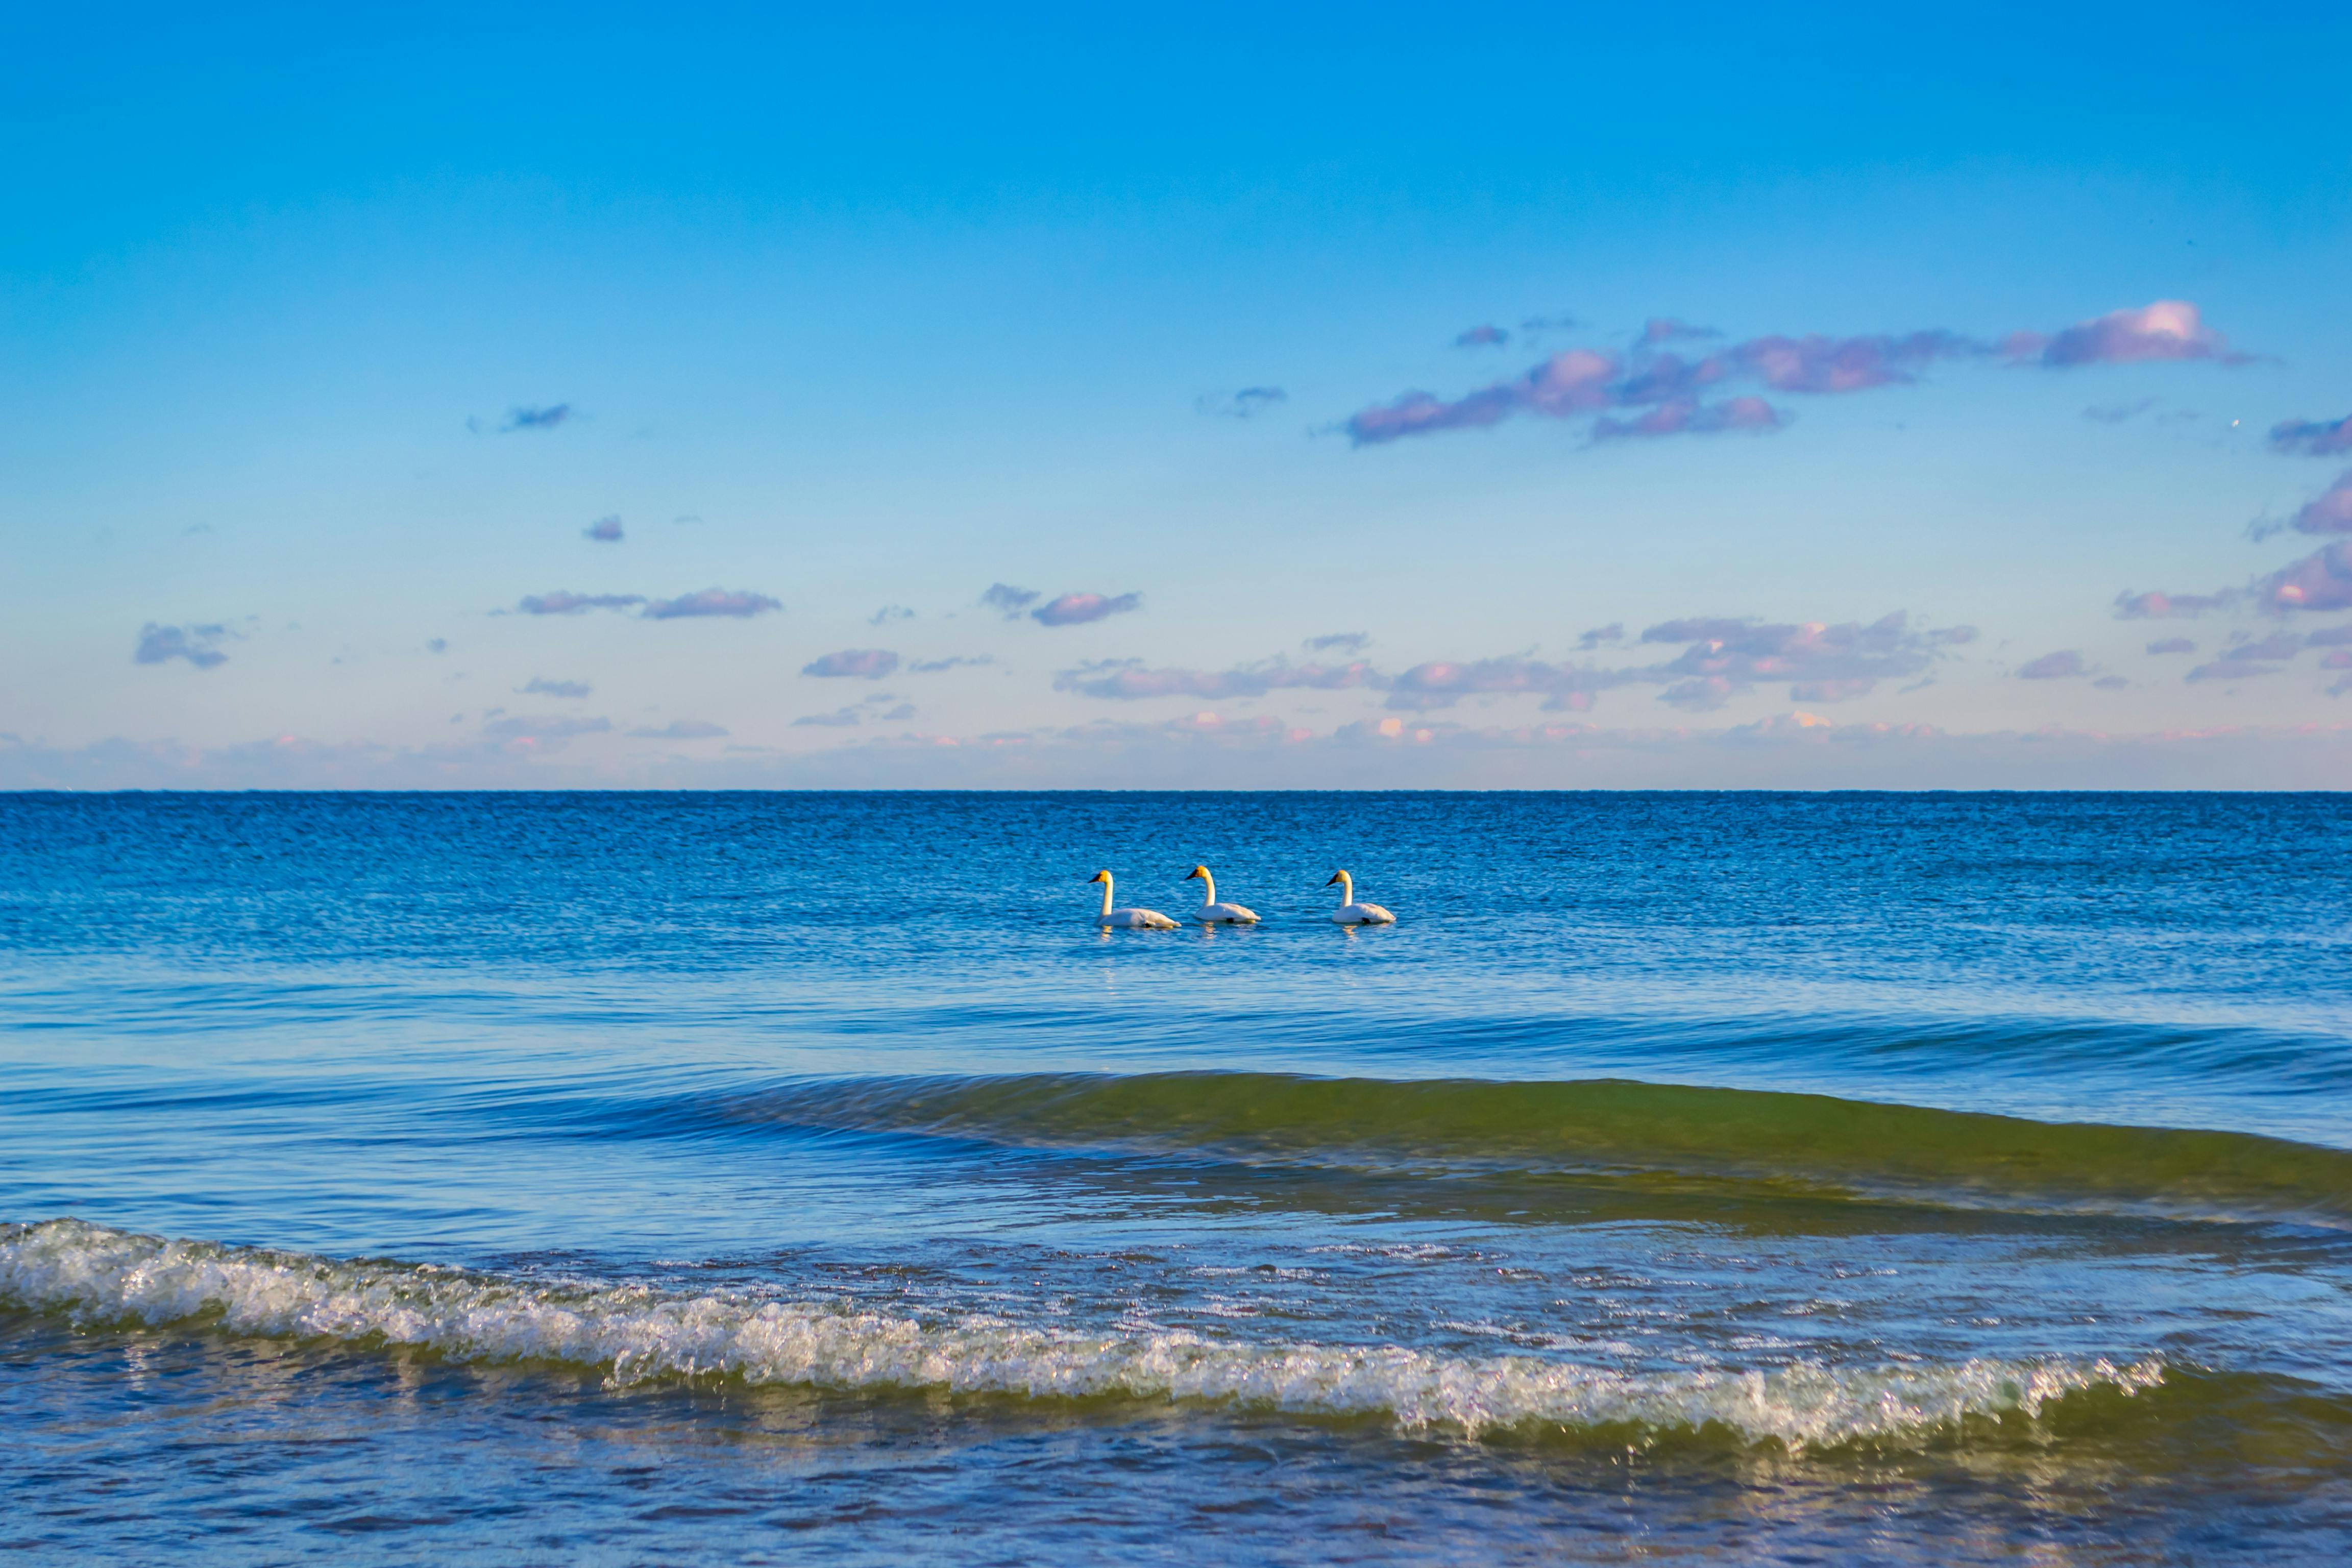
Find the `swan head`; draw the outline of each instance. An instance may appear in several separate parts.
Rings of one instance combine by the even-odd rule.
[[[1351,880],[1349,873],[1343,869],[1336,872],[1327,882],[1325,886],[1348,883]]]
[[[1207,879],[1210,874],[1207,868],[1203,865],[1196,865],[1187,875],[1185,879]]]
[[[1089,884],[1106,882],[1110,881],[1110,874],[1107,869],[1097,871],[1093,877],[1088,879]]]

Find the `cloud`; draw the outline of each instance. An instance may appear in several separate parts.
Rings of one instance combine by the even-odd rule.
[[[624,536],[622,520],[616,513],[598,519],[582,531],[583,537],[595,542],[609,542],[621,541]]]
[[[2337,478],[2330,487],[2302,507],[2291,521],[2291,526],[2296,531],[2309,534],[2352,533],[2352,470],[2347,470]]]
[[[1427,661],[1396,676],[1385,705],[1393,710],[1422,711],[1451,707],[1464,696],[1495,693],[1544,693],[1546,710],[1580,710],[1591,707],[1595,694],[1633,678],[1624,672],[1561,665],[1514,656],[1467,661]]]
[[[217,624],[171,626],[148,623],[143,626],[132,658],[136,663],[156,664],[178,658],[199,668],[211,668],[226,662],[228,658],[215,646],[228,635],[226,626]]]
[[[2233,603],[2237,595],[2227,590],[2209,595],[2168,595],[2158,590],[2136,594],[2127,590],[2118,593],[2113,603],[2116,619],[2195,618],[2207,611],[2222,609]]]
[[[2130,686],[2130,680],[2119,675],[2109,675],[2095,679],[2092,684],[2096,688],[2104,689],[2120,689]]]
[[[1350,654],[1360,652],[1371,640],[1368,634],[1360,632],[1329,634],[1303,639],[1301,646],[1308,650],[1319,652],[1336,648]]]
[[[908,721],[916,717],[918,710],[913,704],[902,704],[879,715],[879,721],[886,722],[897,722]]]
[[[446,652],[447,646],[446,639],[436,637],[427,640],[425,645],[427,650],[436,655]]]
[[[915,618],[915,612],[906,607],[892,605],[883,606],[868,618],[867,624],[878,626],[900,620],[909,620]]]
[[[2273,447],[2283,454],[2324,458],[2352,451],[2352,415],[2331,421],[2287,420],[2272,426],[2268,438]]]
[[[844,727],[859,725],[862,721],[856,707],[845,707],[830,713],[807,715],[792,721],[792,727]]]
[[[801,673],[805,676],[879,679],[896,671],[901,662],[897,652],[881,649],[847,649],[824,655],[803,667]]]
[[[715,587],[669,599],[648,601],[643,614],[645,617],[656,619],[714,616],[745,618],[783,608],[779,600],[751,592],[729,591]]]
[[[1624,628],[1622,622],[1612,622],[1606,626],[1589,629],[1579,636],[1578,644],[1580,650],[1591,651],[1604,644],[1614,644],[1623,641]]]
[[[1738,431],[1759,434],[1779,430],[1786,426],[1787,417],[1760,397],[1742,395],[1711,405],[1691,398],[1678,398],[1661,405],[1629,421],[1604,416],[1594,422],[1591,431],[1593,440]]]
[[[908,673],[938,673],[959,668],[991,666],[995,663],[993,656],[952,656],[932,660],[919,661],[908,667]]]
[[[1696,326],[1671,317],[1652,317],[1645,322],[1641,334],[1641,342],[1653,345],[1678,340],[1719,338],[1725,335],[1716,329]]]
[[[659,729],[641,728],[626,732],[633,738],[680,740],[693,740],[729,736],[730,731],[722,727],[707,721],[689,720],[677,720]]]
[[[2330,544],[2259,581],[2255,595],[2263,606],[2278,611],[2325,611],[2352,608],[2352,540],[2342,540]]]
[[[2142,309],[2121,310],[2051,333],[2017,332],[1995,343],[1936,328],[1898,334],[1768,334],[1725,346],[1691,360],[1660,347],[1664,342],[1709,334],[1664,317],[1648,323],[1628,356],[1592,348],[1572,348],[1550,357],[1517,377],[1448,399],[1417,389],[1359,411],[1340,426],[1358,447],[1444,431],[1491,426],[1520,414],[1560,419],[1593,416],[1595,438],[1778,429],[1786,417],[1753,395],[1710,403],[1701,395],[1706,388],[1743,379],[1772,391],[1806,395],[1839,395],[1911,383],[1937,361],[1996,357],[2057,370],[2094,363],[2200,359],[2232,364],[2248,362],[2202,324],[2196,307],[2184,301],[2160,301]],[[1608,412],[1623,408],[1650,411],[1628,419]]]
[[[2151,655],[2189,654],[2196,652],[2197,644],[2191,639],[2184,637],[2171,637],[2152,641],[2146,645],[2146,652]]]
[[[1483,324],[1467,330],[1458,334],[1454,341],[1454,346],[1460,348],[1486,347],[1498,347],[1509,342],[1510,334],[1507,330],[1494,324]]]
[[[554,591],[548,594],[526,596],[517,605],[520,612],[535,616],[571,615],[588,609],[619,609],[646,604],[643,595],[588,595],[564,591]]]
[[[518,715],[490,721],[482,726],[482,734],[496,739],[530,742],[551,742],[560,743],[579,735],[609,732],[612,727],[607,718],[551,715],[532,716]]]
[[[1112,596],[1090,593],[1065,594],[1031,612],[1031,618],[1045,626],[1056,626],[1090,623],[1116,614],[1129,613],[1140,608],[1141,595],[1133,592]]]
[[[2046,368],[2069,368],[2087,364],[2189,360],[2210,360],[2231,365],[2249,363],[2251,356],[2231,353],[2221,336],[2204,326],[2198,307],[2184,300],[2159,300],[2137,310],[2119,310],[2050,334],[2017,333],[2005,342],[2004,348],[2012,359],[2034,362]]]
[[[1387,684],[1367,665],[1360,662],[1338,667],[1318,664],[1293,665],[1283,659],[1226,671],[1144,668],[1138,660],[1095,661],[1055,675],[1055,689],[1097,699],[1129,700],[1180,696],[1215,700],[1262,696],[1279,689],[1339,689]]]
[[[515,406],[510,409],[504,424],[499,427],[500,433],[511,433],[555,428],[573,416],[574,411],[571,404],[563,403],[541,407]]]
[[[2154,406],[2158,400],[2149,396],[2134,402],[2085,407],[2082,412],[2083,417],[2091,421],[2112,424],[2126,422]]]
[[[1559,313],[1549,316],[1534,316],[1524,319],[1520,331],[1530,332],[1573,329],[1581,324],[1579,320],[1566,313]]]
[[[535,676],[525,687],[518,689],[524,694],[534,694],[570,699],[585,698],[591,694],[591,686],[585,682],[564,680],[551,680]]]
[[[1196,401],[1196,408],[1201,414],[1246,420],[1288,401],[1286,392],[1277,385],[1255,385],[1241,388],[1228,395],[1203,396]]]
[[[1016,619],[1024,608],[1041,596],[1037,592],[1015,587],[1010,584],[1000,582],[992,584],[980,597],[979,603],[982,606],[1000,611],[1006,619]]]
[[[2304,639],[2306,645],[2312,647],[2342,647],[2352,644],[2352,623],[2324,628],[2309,633]]]
[[[2074,678],[2089,674],[2089,669],[2080,652],[2074,650],[2059,650],[2039,657],[2020,667],[2015,673],[2019,678],[2029,679],[2045,679]]]
[[[1878,680],[1918,675],[1928,668],[1941,647],[1974,639],[1974,628],[1964,626],[1922,631],[1913,629],[1906,614],[1897,610],[1872,623],[1767,623],[1748,618],[1688,618],[1653,625],[1640,635],[1643,644],[1687,644],[1675,659],[1625,673],[1632,679],[1671,682],[1660,700],[1689,709],[1712,709],[1766,682],[1790,681],[1791,700],[1846,700],[1867,694]]]

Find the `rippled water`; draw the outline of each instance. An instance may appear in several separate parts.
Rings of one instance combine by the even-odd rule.
[[[2352,809],[2332,795],[0,795],[0,1415],[1,1543],[69,1559],[478,1561],[1376,1562],[1714,1560],[2336,1562],[2352,1548]],[[1087,876],[1112,868],[1121,900],[1183,913],[1203,859],[1259,928],[1098,932]],[[1396,927],[1336,929],[1323,880],[1343,864]]]

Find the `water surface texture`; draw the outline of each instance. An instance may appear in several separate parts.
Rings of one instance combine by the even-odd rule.
[[[0,1544],[70,1561],[567,1563],[2336,1562],[2352,1550],[2352,805],[2334,795],[580,795],[0,796]],[[1091,874],[1112,868],[1120,900],[1185,914],[1202,860],[1259,928],[1099,932]],[[1343,865],[1397,926],[1337,929],[1324,879]]]

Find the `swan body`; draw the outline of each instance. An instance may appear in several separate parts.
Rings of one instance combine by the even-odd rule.
[[[1213,876],[1205,866],[1196,865],[1185,879],[1201,879],[1204,884],[1203,901],[1194,913],[1194,919],[1207,923],[1246,924],[1258,923],[1259,918],[1255,911],[1238,904],[1217,901]]]
[[[1107,928],[1163,930],[1174,930],[1178,922],[1157,911],[1139,908],[1113,909],[1113,877],[1108,869],[1097,872],[1089,881],[1101,883],[1104,889],[1101,910],[1096,924]]]
[[[1341,889],[1342,905],[1329,916],[1334,922],[1343,925],[1392,924],[1396,919],[1389,910],[1377,904],[1355,901],[1350,874],[1343,869],[1337,872],[1325,886],[1339,884]]]

